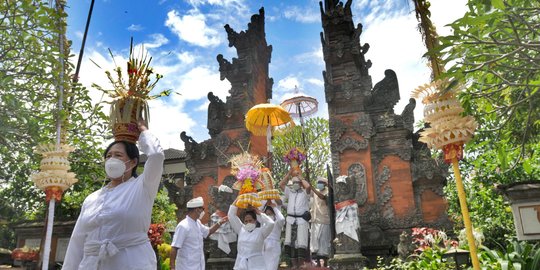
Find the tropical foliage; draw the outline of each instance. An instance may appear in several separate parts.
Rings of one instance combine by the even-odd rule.
[[[57,120],[62,120],[66,142],[78,149],[69,156],[72,166],[71,171],[75,172],[79,181],[74,187],[66,192],[57,212],[58,218],[75,218],[78,214],[83,198],[101,184],[94,180],[103,179],[101,149],[106,123],[100,107],[92,104],[88,90],[72,82],[73,67],[69,60],[69,42],[63,43],[65,51],[59,51],[59,37],[65,33],[65,13],[48,5],[48,1],[2,1],[0,8],[0,73],[0,159],[2,163],[0,169],[0,199],[2,203],[0,209],[0,218],[4,222],[13,222],[18,220],[33,219],[44,216],[44,194],[34,186],[28,177],[38,170],[41,157],[32,150],[40,143],[50,143],[55,141]],[[63,88],[63,110],[57,110],[59,87]],[[12,247],[12,239],[4,239],[8,243],[2,243],[4,247]],[[64,67],[59,66],[63,59]],[[63,83],[58,83],[62,77]]]
[[[442,44],[441,49],[445,56],[445,62],[450,64],[446,76],[465,82],[467,86],[460,98],[468,114],[474,115],[480,125],[476,138],[468,150],[473,152],[477,161],[475,167],[490,166],[489,170],[496,169],[500,172],[517,171],[520,178],[539,172],[539,158],[540,110],[537,105],[540,101],[540,67],[538,60],[540,56],[540,46],[538,39],[540,32],[540,5],[539,1],[515,0],[495,0],[491,1],[469,0],[467,13],[450,25],[453,30],[452,35],[440,38]],[[492,162],[485,164],[483,156]]]
[[[510,208],[500,195],[494,192],[494,185],[540,179],[540,118],[540,110],[537,105],[540,100],[540,67],[537,60],[540,56],[540,45],[538,41],[540,21],[540,5],[539,1],[507,0],[484,1],[480,0],[469,0],[466,15],[449,25],[454,29],[451,35],[440,38],[441,44],[438,53],[442,53],[448,70],[444,75],[465,83],[466,87],[460,97],[467,114],[473,115],[479,123],[475,136],[467,145],[465,158],[460,164],[464,177],[472,223],[485,234],[487,247],[496,249],[509,238],[515,234]],[[446,191],[450,204],[450,213],[458,225],[462,224],[461,215],[457,201],[454,183],[450,182]]]
[[[305,123],[304,128],[297,126],[281,134],[274,136],[272,144],[274,148],[272,168],[274,176],[277,182],[287,173],[290,168],[288,163],[283,157],[287,155],[290,151],[296,147],[302,149],[307,158],[310,171],[310,180],[314,180],[319,176],[326,176],[326,165],[330,163],[330,145],[328,120],[321,118],[309,118]],[[302,162],[302,169],[305,174],[306,171],[306,163]],[[306,145],[304,146],[302,138],[302,129],[304,133]]]

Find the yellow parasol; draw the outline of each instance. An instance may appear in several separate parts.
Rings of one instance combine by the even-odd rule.
[[[279,105],[272,104],[268,103],[263,103],[253,106],[247,113],[245,119],[246,128],[255,136],[262,136],[266,135],[267,139],[267,151],[269,154],[269,159],[271,158],[272,148],[271,142],[272,132],[272,128],[277,127],[284,126],[288,124],[294,125],[294,122],[288,112]]]
[[[285,125],[292,122],[291,117],[287,111],[278,105],[267,103],[263,103],[254,106],[248,111],[245,118],[246,128],[253,134],[257,136],[263,136],[268,135],[268,127],[277,127]]]

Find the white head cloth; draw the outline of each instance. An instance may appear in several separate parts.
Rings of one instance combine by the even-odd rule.
[[[204,206],[204,202],[202,197],[197,197],[192,199],[187,202],[187,208],[195,208],[202,207]]]
[[[233,190],[229,187],[225,185],[220,185],[218,189],[219,192],[233,193]]]

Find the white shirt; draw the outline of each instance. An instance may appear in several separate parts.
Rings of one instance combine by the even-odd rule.
[[[238,234],[237,256],[234,267],[235,270],[254,270],[259,269],[263,270],[266,268],[264,258],[262,255],[265,240],[270,234],[274,226],[274,221],[265,214],[263,213],[257,216],[257,220],[261,223],[261,227],[257,228],[250,232],[244,229],[243,224],[237,214],[237,206],[231,205],[228,212],[229,222],[234,231]]]
[[[177,252],[175,270],[205,270],[205,262],[203,246],[203,239],[207,237],[209,233],[209,228],[201,223],[200,220],[193,220],[191,217],[187,216],[176,227],[174,236],[172,241],[171,246],[178,248]]]
[[[277,207],[273,207],[273,208],[275,215],[274,227],[270,235],[266,238],[265,242],[272,241],[280,241],[282,229],[285,222],[285,218],[281,212],[281,207],[279,206],[275,206]]]
[[[280,257],[281,253],[281,245],[280,241],[282,229],[285,223],[285,219],[281,211],[281,207],[279,206],[273,207],[275,217],[274,226],[269,236],[265,239],[264,244],[263,254],[267,270],[275,270],[279,268]]]
[[[329,211],[327,204],[326,199],[322,199],[314,192],[312,192],[312,203],[311,212],[312,216],[311,223],[326,224],[330,224]],[[319,192],[323,194],[324,196],[328,195],[328,187],[323,190]]]
[[[139,143],[140,149],[147,154],[148,159],[144,167],[144,172],[136,178],[132,177],[125,182],[113,188],[104,187],[94,192],[85,199],[67,249],[62,270],[84,270],[88,269],[111,270],[133,269],[142,270],[156,269],[156,258],[147,235],[151,220],[152,206],[158,190],[163,168],[164,154],[157,138],[147,131],[140,134]]]
[[[292,189],[285,185],[285,197],[287,201],[287,215],[293,215],[300,216],[309,210],[309,196],[303,188],[296,191]],[[286,221],[290,224],[294,224],[296,220],[296,224],[303,224],[308,222],[301,217],[297,217],[287,216]]]

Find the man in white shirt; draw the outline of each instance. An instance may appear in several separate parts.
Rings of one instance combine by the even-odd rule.
[[[177,225],[171,245],[170,260],[170,269],[181,270],[205,270],[205,261],[203,247],[203,239],[214,233],[224,222],[227,222],[228,218],[224,217],[210,228],[202,224],[200,220],[204,215],[204,202],[202,197],[197,197],[187,202],[187,207],[188,211],[186,217]]]
[[[292,169],[287,174],[281,181],[279,184],[280,188],[284,191],[287,202],[287,207],[286,228],[284,246],[285,252],[291,260],[292,266],[294,268],[298,267],[304,263],[307,254],[309,233],[309,225],[308,221],[310,220],[309,203],[309,198],[311,189],[311,185],[302,178],[300,171]],[[292,187],[288,187],[285,183],[290,179],[292,183]]]
[[[313,191],[311,212],[312,216],[311,225],[311,235],[310,246],[311,252],[316,260],[317,266],[321,266],[321,259],[323,262],[322,267],[326,267],[326,263],[329,255],[331,238],[330,233],[330,224],[329,211],[327,203],[328,188],[327,188],[328,180],[322,177],[318,177],[317,182],[317,187],[311,191]]]

